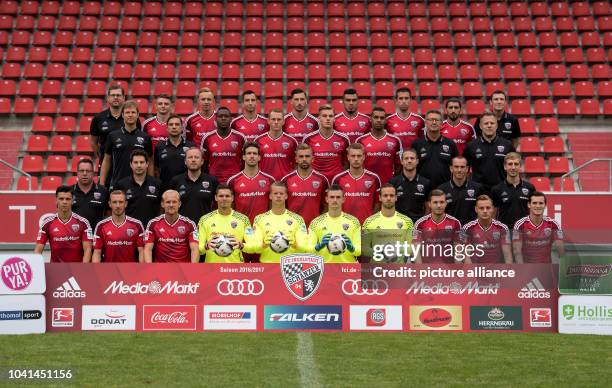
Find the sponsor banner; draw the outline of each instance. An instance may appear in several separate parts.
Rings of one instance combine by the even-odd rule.
[[[559,292],[562,294],[593,294],[608,295],[612,294],[612,258],[604,256],[566,256],[561,259],[559,278]]]
[[[470,330],[522,330],[522,310],[520,306],[470,306]]]
[[[552,313],[551,308],[529,308],[530,316],[530,327],[535,328],[548,328],[552,327]]]
[[[197,305],[144,305],[142,311],[142,323],[144,331],[195,331],[197,327]]]
[[[571,295],[562,295],[559,299],[558,306],[559,332],[569,334],[589,334],[612,335],[612,296]]]
[[[352,305],[350,307],[350,330],[386,331],[391,330],[400,331],[403,329],[402,318],[402,306],[382,305],[370,305],[366,306]]]
[[[254,305],[208,305],[203,307],[204,320],[204,330],[225,330],[229,331],[234,330],[257,330],[257,307]]]
[[[458,331],[462,330],[462,306],[410,306],[409,314],[410,330],[429,331]]]
[[[83,305],[82,312],[82,330],[107,331],[115,331],[124,330],[133,331],[136,327],[136,305]]]
[[[56,213],[55,192],[50,192],[0,191],[0,212],[3,216],[0,219],[0,230],[2,230],[0,237],[0,243],[30,243],[34,245],[39,228],[40,222],[45,216]]]
[[[311,305],[305,306],[299,306],[285,305],[281,306],[267,305],[264,308],[264,330],[342,330],[342,306],[315,306]]]
[[[0,254],[0,295],[12,294],[42,294],[46,291],[45,272],[45,268],[43,256],[39,254],[22,254],[14,255]]]
[[[45,333],[46,327],[45,298],[41,295],[6,295],[0,297],[0,334],[32,334]]]
[[[522,331],[556,331],[556,322],[541,320],[541,313],[528,326],[530,309],[548,309],[555,317],[557,306],[557,284],[553,275],[558,273],[558,268],[548,265],[467,265],[455,266],[437,265],[385,266],[386,270],[413,269],[417,277],[407,279],[403,288],[388,279],[362,279],[361,272],[365,267],[358,264],[342,264],[326,265],[323,272],[310,262],[311,274],[302,262],[298,278],[325,273],[304,303],[298,298],[283,276],[283,270],[279,264],[165,264],[107,263],[96,265],[77,263],[50,263],[46,266],[47,288],[47,331],[69,331],[91,326],[91,322],[83,321],[83,306],[135,306],[135,327],[128,330],[144,331],[155,330],[199,331],[218,330],[333,330],[396,330],[410,330],[415,321],[410,319],[410,306],[456,306],[463,310],[465,320],[457,325],[442,326],[444,330],[470,331],[470,306],[519,306],[523,312]],[[490,268],[512,272],[512,277],[503,279],[498,277],[474,278],[468,276],[468,270],[487,274]],[[272,320],[265,312],[265,306],[295,306],[299,311],[280,311],[285,315]],[[338,311],[300,311],[313,306],[338,307]],[[95,322],[103,330],[125,330],[117,322],[106,325]],[[329,321],[320,322],[321,317],[308,314],[340,314],[338,322],[333,315]],[[370,306],[373,310],[366,309],[359,318],[350,310]],[[396,323],[396,307],[401,307],[401,325]],[[433,330],[431,321],[429,326],[421,324],[415,330]],[[465,276],[446,270],[465,270]],[[496,288],[482,286],[491,283],[500,283]],[[290,284],[296,284],[296,278],[291,278]],[[376,311],[377,307],[384,307],[385,311]]]

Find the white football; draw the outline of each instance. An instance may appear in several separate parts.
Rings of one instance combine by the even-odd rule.
[[[226,257],[230,255],[233,251],[233,246],[229,243],[228,238],[224,235],[217,235],[211,240],[211,244],[215,253],[221,257]]]
[[[341,234],[336,233],[332,233],[330,237],[330,239],[327,245],[327,248],[329,252],[333,255],[338,255],[343,253],[346,249],[346,244]]]
[[[270,243],[270,247],[274,252],[278,253],[282,253],[286,251],[289,247],[289,241],[285,235],[280,231],[277,231],[271,238]]]

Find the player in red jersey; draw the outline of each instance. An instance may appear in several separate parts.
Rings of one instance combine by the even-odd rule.
[[[344,192],[345,200],[342,207],[343,211],[354,216],[362,223],[379,209],[378,193],[382,185],[379,177],[374,173],[364,168],[365,151],[362,144],[357,143],[349,145],[348,152],[349,169],[335,176],[330,184],[338,184]]]
[[[111,209],[111,216],[99,222],[95,229],[94,238],[92,262],[96,263],[105,262],[144,262],[143,248],[144,246],[144,227],[140,221],[132,217],[126,216],[125,212],[127,205],[126,195],[123,191],[118,190],[111,192],[108,203]]]
[[[396,90],[395,99],[396,112],[387,118],[386,127],[388,132],[400,138],[402,142],[402,149],[406,150],[411,148],[412,142],[417,139],[424,137],[424,131],[425,123],[423,117],[410,111],[411,99],[411,92],[409,88],[405,87],[401,87]]]
[[[544,212],[546,208],[546,197],[544,193],[535,190],[529,197],[528,207],[529,209],[529,215],[520,219],[515,223],[512,238],[513,242],[512,244],[516,262],[520,264],[525,263],[549,263],[553,262],[551,253],[554,248],[559,257],[554,260],[558,264],[558,259],[564,255],[563,233],[559,224],[554,219],[544,216]]]
[[[287,209],[302,216],[306,224],[309,225],[311,221],[322,213],[326,188],[330,186],[326,177],[312,168],[313,156],[313,149],[308,145],[303,143],[298,145],[296,152],[295,159],[297,166],[296,170],[283,177],[281,180],[286,183],[288,190]]]
[[[282,129],[284,120],[282,111],[279,109],[273,109],[268,113],[269,128],[269,132],[256,138],[255,142],[259,144],[261,153],[261,161],[260,168],[266,173],[272,176],[277,180],[279,180],[295,168],[295,153],[298,143],[294,138],[287,134],[283,133]]]
[[[462,155],[465,148],[468,143],[476,138],[476,134],[472,125],[467,122],[460,119],[462,107],[461,101],[457,98],[451,98],[446,101],[445,108],[445,112],[446,120],[442,122],[441,131],[442,135],[447,138],[453,140],[457,148],[459,155]]]
[[[72,187],[63,185],[56,188],[56,203],[57,213],[45,218],[38,233],[34,253],[42,253],[48,240],[51,252],[51,262],[89,262],[91,259],[91,250],[92,232],[88,220],[71,211],[73,195]]]
[[[480,195],[476,200],[475,210],[477,215],[476,219],[465,224],[462,229],[462,239],[464,243],[480,248],[475,250],[465,262],[478,264],[487,263],[497,264],[501,263],[512,264],[512,258],[510,234],[507,226],[493,218],[494,209],[492,199],[486,195]]]
[[[346,150],[350,143],[349,139],[344,135],[334,131],[333,129],[334,113],[331,105],[324,105],[319,108],[319,117],[320,127],[318,131],[308,134],[303,140],[304,143],[309,145],[313,150],[314,154],[313,168],[324,175],[330,181],[338,174],[346,169]]]
[[[358,137],[368,133],[371,127],[370,118],[366,115],[358,112],[358,104],[359,100],[356,90],[351,88],[344,89],[342,101],[345,110],[335,116],[334,125],[334,130],[347,136],[352,144],[354,143]]]
[[[197,263],[200,257],[198,247],[198,232],[196,224],[188,218],[179,214],[179,209],[181,204],[179,193],[174,190],[167,190],[162,196],[162,207],[165,213],[153,219],[148,223],[145,233],[144,261],[147,263],[158,262],[170,262]]]
[[[208,169],[209,174],[216,177],[219,183],[226,183],[229,177],[239,172],[242,167],[241,151],[246,141],[242,134],[230,129],[231,117],[231,113],[229,109],[225,107],[220,107],[216,114],[217,130],[204,135],[200,144],[202,150],[204,154]]]
[[[401,140],[396,136],[389,133],[385,130],[386,113],[382,107],[374,107],[371,115],[372,121],[372,127],[370,133],[364,135],[356,139],[357,143],[363,144],[365,151],[365,168],[373,172],[379,176],[383,185],[389,181],[394,175],[400,171],[401,167],[400,159],[402,152]]]
[[[215,130],[216,126],[216,115],[214,110],[215,106],[215,98],[214,94],[210,88],[205,87],[200,89],[197,95],[199,110],[191,115],[185,120],[184,133],[184,137],[186,140],[191,141],[196,145],[200,144],[204,135]]]
[[[252,224],[256,216],[267,211],[269,207],[269,193],[271,184],[275,181],[274,177],[263,172],[259,167],[259,162],[261,158],[259,145],[256,143],[245,143],[242,152],[242,158],[245,164],[244,170],[234,175],[228,179],[227,184],[232,188],[235,198],[235,210],[249,217]]]
[[[251,89],[243,92],[241,96],[242,104],[242,114],[234,119],[232,121],[230,127],[234,130],[239,132],[244,135],[247,141],[252,142],[259,136],[266,133],[270,127],[265,117],[256,113],[257,105],[257,96]]]
[[[308,107],[307,96],[303,89],[296,88],[291,91],[291,102],[293,110],[285,116],[285,121],[283,127],[283,131],[296,139],[300,144],[306,135],[319,129],[319,124],[316,118],[308,112]]]
[[[150,136],[152,140],[152,147],[154,151],[157,144],[166,141],[169,136],[167,125],[168,118],[173,113],[173,98],[166,94],[161,94],[155,97],[156,105],[156,115],[144,121],[141,129]]]
[[[444,192],[438,189],[430,191],[429,202],[431,213],[424,216],[415,223],[413,230],[413,243],[419,245],[415,258],[415,263],[432,263],[439,264],[461,262],[460,257],[455,258],[455,247],[460,241],[461,224],[457,219],[445,213],[446,203],[446,198]]]

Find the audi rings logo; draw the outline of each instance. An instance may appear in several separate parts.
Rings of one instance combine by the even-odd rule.
[[[388,292],[388,283],[383,280],[368,280],[350,279],[346,279],[342,284],[342,290],[345,295],[370,295],[368,296],[377,295],[381,296],[384,295]]]
[[[257,296],[262,294],[264,290],[264,283],[260,280],[256,279],[252,280],[248,279],[224,279],[219,281],[217,285],[217,290],[220,295],[225,296]]]

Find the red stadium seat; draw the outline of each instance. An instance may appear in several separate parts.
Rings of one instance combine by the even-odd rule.
[[[386,81],[380,81],[375,83],[375,93],[374,93],[377,99],[382,98],[392,98],[394,95],[393,83]]]
[[[438,96],[438,87],[437,83],[433,82],[420,82],[418,86],[418,94],[421,99],[424,98],[437,98]]]
[[[561,175],[569,172],[569,162],[567,158],[559,156],[555,156],[548,159],[548,173],[550,174]]]
[[[550,179],[546,177],[542,177],[539,176],[535,177],[531,177],[529,180],[530,183],[532,183],[537,191],[550,191]]]
[[[42,156],[38,155],[27,155],[23,157],[22,165],[21,169],[30,174],[41,174],[43,171],[43,161]]]
[[[368,50],[364,49],[358,49],[351,49],[350,52],[350,57],[351,63],[368,63],[369,59]]]
[[[588,79],[590,78],[589,74],[589,70],[588,66],[581,64],[574,64],[570,66],[570,71],[569,75],[571,79],[576,80],[583,80]]]
[[[16,188],[16,190],[26,191],[30,191],[29,183],[29,179],[31,179],[31,190],[38,190],[38,177],[34,176],[31,176],[28,180],[28,177],[24,176],[20,176],[17,181]]]
[[[49,138],[44,135],[33,135],[28,137],[28,141],[26,147],[26,152],[31,153],[45,153],[49,151]]]
[[[308,85],[308,95],[312,98],[323,98],[327,97],[327,83],[323,81],[313,81],[315,82],[310,82]]]
[[[53,129],[53,119],[48,116],[34,116],[32,124],[32,133],[50,133]]]
[[[513,98],[526,98],[527,96],[527,87],[524,81],[519,81],[517,82],[509,82],[507,85],[507,91],[508,97]]]
[[[476,116],[480,115],[485,112],[486,106],[485,108],[485,104],[483,100],[475,99],[471,99],[466,102],[466,114],[469,116]]]
[[[505,85],[501,82],[495,81],[490,81],[485,83],[485,93],[486,97],[490,97],[494,90],[503,90],[505,89]]]
[[[463,85],[463,94],[464,98],[482,98],[483,96],[483,91],[481,83],[477,82],[465,82]]]
[[[597,94],[601,100],[602,97],[603,98],[607,98],[612,97],[612,83],[608,80],[604,81],[601,81],[597,83]]]
[[[539,100],[535,100],[534,107],[534,114],[537,116],[549,116],[554,115],[554,106],[552,101],[547,99],[537,99]]]
[[[516,99],[511,102],[511,113],[517,116],[526,116],[531,115],[531,108],[530,103],[528,100],[522,99]]]
[[[581,116],[597,116],[601,114],[600,106],[599,104],[599,100],[595,99],[584,99],[580,101],[580,112]]]
[[[275,64],[270,64],[265,66],[265,69],[264,78],[268,80],[278,81],[283,79],[283,66]],[[224,78],[226,78],[225,75]]]
[[[333,48],[329,50],[329,63],[334,64],[346,64],[348,61],[348,57],[347,50],[343,48]],[[324,62],[324,57],[325,56],[321,55],[321,60],[314,59],[318,62]],[[310,59],[310,53],[309,55],[309,61]]]
[[[308,77],[310,81],[323,81],[327,78],[326,71],[326,67],[323,65],[317,64],[313,64],[308,66]]]
[[[283,86],[282,82],[272,81],[266,81],[264,85],[264,94],[266,99],[269,98],[282,98],[284,94],[283,93]]]
[[[552,87],[552,96],[555,98],[568,98],[572,96],[572,87],[570,82],[560,81],[556,81],[558,82],[553,82]]]
[[[567,70],[565,66],[560,64],[552,64],[547,66],[547,74],[549,79],[552,80],[566,80],[567,78]]]
[[[174,110],[176,114],[183,115],[187,115],[191,114],[194,110],[194,103],[192,99],[177,99],[175,103]]]
[[[153,66],[150,64],[137,64],[134,69],[134,78],[139,79],[152,79],[153,77]]]
[[[580,98],[591,98],[593,97],[595,93],[595,89],[593,83],[589,81],[579,81],[574,83],[574,93],[575,97]]]
[[[63,84],[59,81],[55,80],[44,80],[42,83],[41,94],[42,96],[51,97],[59,97],[61,93],[62,85]]]
[[[557,34],[553,32],[549,32],[545,31],[538,34],[538,45],[543,48],[548,47],[555,47],[558,45],[557,38]]]
[[[549,82],[533,82],[529,84],[529,93],[532,98],[546,98],[550,96],[550,87],[548,83]]]
[[[485,65],[481,67],[482,73],[482,78],[484,81],[499,80],[501,79],[501,70],[498,65]],[[505,70],[504,73],[505,75]]]
[[[393,61],[396,65],[399,64],[408,64],[412,63],[412,54],[410,49],[397,48],[393,50]]]
[[[493,49],[489,48],[483,48],[478,50],[478,61],[481,65],[484,64],[496,64],[498,61],[497,55],[497,51]],[[505,55],[513,53],[509,52],[508,49],[504,49],[500,52]],[[515,58],[515,62],[518,62],[518,54],[514,53],[516,54]],[[505,61],[505,57],[502,59]],[[512,58],[509,59],[512,60]]]
[[[242,91],[250,90],[254,92],[257,96],[261,96],[261,82],[257,81],[247,81],[243,83],[242,87]]]
[[[90,133],[90,127],[93,116],[81,116],[79,120],[79,124],[78,131],[80,133]]]
[[[67,157],[62,155],[48,155],[45,171],[49,173],[66,173],[68,170],[68,164]]]
[[[69,134],[71,134],[76,131],[76,121],[74,117],[66,116],[62,116],[57,119],[55,126],[55,129],[56,133]]]
[[[475,81],[480,79],[480,71],[477,65],[462,65],[460,68],[460,77],[462,81],[468,81],[466,80]]]
[[[524,136],[519,139],[519,147],[518,151],[524,154],[538,154],[542,152],[542,148],[540,142],[539,137],[535,136]]]
[[[542,118],[538,120],[538,124],[539,132],[540,133],[545,135],[550,134],[554,135],[559,134],[559,124],[557,119],[553,117],[545,117],[547,118]]]
[[[587,53],[586,56],[587,62],[592,63],[602,63],[606,62],[605,50],[599,47],[592,47],[587,49]],[[612,43],[609,44],[612,45]]]
[[[563,139],[559,136],[549,136],[544,138],[543,147],[544,152],[548,154],[563,154],[565,151],[565,145]]]
[[[54,135],[51,138],[50,152],[54,153],[69,153],[73,151],[72,142],[72,137],[64,135]]]
[[[583,52],[581,48],[568,48],[564,50],[565,58],[566,63],[583,63],[584,61],[584,57]]]
[[[62,115],[78,115],[80,112],[80,99],[74,98],[63,98],[60,103],[59,113]]]
[[[55,115],[57,112],[57,100],[52,98],[39,98],[39,99],[36,106],[36,111],[38,114]]]
[[[102,109],[103,111],[103,100],[101,99],[90,99],[92,98],[85,100],[83,106],[83,114],[88,115],[93,115],[99,113]],[[143,113],[142,109],[140,113]]]
[[[523,74],[522,67],[519,65],[505,65],[504,68],[504,78],[506,81],[511,80],[522,80],[523,78]],[[490,79],[496,79],[494,78],[487,78]],[[498,80],[501,77],[497,77]]]
[[[363,81],[353,82],[353,87],[357,92],[357,93],[361,98],[361,100],[367,99],[369,100],[372,95],[372,86],[370,82]]]
[[[533,175],[542,175],[546,173],[545,161],[543,157],[539,156],[527,156],[525,160],[524,170],[526,174]]]
[[[560,116],[573,116],[577,115],[577,108],[576,101],[572,99],[561,99],[557,101],[557,114]]]
[[[276,48],[267,48],[265,52],[265,63],[283,63],[283,50]],[[325,53],[322,49],[311,49],[308,54],[309,56],[309,62],[310,60],[311,50],[317,50],[317,52],[322,58],[322,62],[325,62]],[[240,51],[237,52],[236,62],[240,62]],[[224,63],[226,60],[224,57]]]
[[[288,49],[286,55],[286,59],[287,63],[304,63],[305,61],[305,56],[304,49],[299,48],[299,49],[294,48],[292,49]],[[245,58],[245,62],[246,64],[246,60]]]
[[[416,76],[418,80],[434,80],[436,79],[436,75],[435,68],[431,65],[418,65],[416,71]]]
[[[294,65],[288,65],[287,68],[286,72],[287,74],[286,78],[289,80],[304,80],[306,76],[305,72],[305,68],[304,65],[298,64]]]
[[[503,64],[515,64],[519,62],[519,53],[517,49],[515,48],[505,48],[500,50],[500,62]],[[494,55],[493,57],[494,60],[491,62],[495,63],[496,61]]]
[[[435,54],[435,60],[437,64],[454,64],[455,60],[455,58],[453,50],[445,48],[439,48],[441,49],[436,49]]]
[[[7,97],[13,97],[16,93],[17,88],[14,80],[0,80],[0,96]]]
[[[438,79],[442,81],[446,80],[453,81],[457,79],[457,70],[455,66],[453,65],[442,65],[438,66],[437,75],[438,73]]]
[[[377,65],[374,65],[373,74],[374,79],[377,80],[391,80],[392,76],[392,71],[390,66],[388,65],[381,64]]]
[[[416,49],[414,52],[414,59],[415,63],[420,64],[431,64],[433,61],[433,54],[431,49]],[[394,59],[395,57],[395,51],[394,53]]]
[[[455,82],[443,82],[441,85],[441,95],[443,98],[458,97],[461,95],[461,88],[459,83]]]

